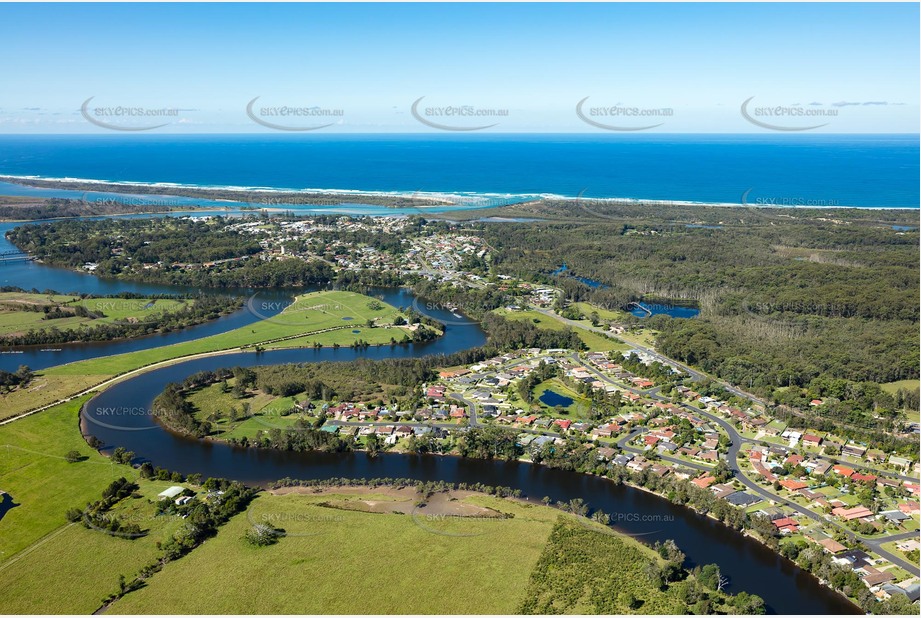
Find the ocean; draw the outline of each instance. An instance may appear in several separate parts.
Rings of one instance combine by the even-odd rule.
[[[686,134],[596,135],[451,134],[373,135],[318,134],[314,135],[4,135],[0,136],[0,174],[7,175],[222,187],[343,190],[413,194],[418,192],[453,194],[504,203],[538,195],[578,196],[666,201],[785,206],[919,208],[919,135],[690,135]]]

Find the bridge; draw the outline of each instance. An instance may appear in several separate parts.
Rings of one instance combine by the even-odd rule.
[[[640,303],[638,302],[630,302],[626,306],[628,310],[632,308],[638,309],[646,313],[648,317],[653,315],[652,311]]]
[[[17,261],[30,261],[36,259],[33,257],[26,253],[16,250],[6,251],[0,252],[0,262]]]

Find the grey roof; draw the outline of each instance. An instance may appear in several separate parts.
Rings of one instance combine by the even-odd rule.
[[[910,519],[910,515],[901,512],[897,510],[893,510],[889,511],[885,511],[878,514],[883,516],[889,520],[898,522]]]
[[[762,499],[742,491],[738,491],[725,497],[728,502],[736,506],[749,506],[760,501]]]

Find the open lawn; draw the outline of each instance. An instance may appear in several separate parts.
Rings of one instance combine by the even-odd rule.
[[[495,313],[500,314],[509,319],[529,321],[539,328],[551,330],[562,330],[569,327],[563,323],[553,318],[532,310],[518,311],[511,311],[504,309],[496,309]],[[589,351],[609,351],[613,350],[626,351],[631,347],[584,329],[574,329],[579,337],[588,347]],[[591,324],[586,320],[587,325]]]
[[[101,606],[103,598],[118,591],[119,575],[130,581],[140,569],[158,557],[157,542],[166,541],[185,521],[175,516],[155,516],[155,503],[158,492],[175,483],[159,481],[140,481],[140,498],[125,498],[110,513],[126,522],[137,523],[147,535],[131,539],[109,534],[103,531],[86,527],[80,523],[65,524],[62,512],[57,515],[64,526],[9,561],[0,564],[0,598],[4,598],[4,611],[10,613],[57,613],[90,614]],[[93,499],[99,499],[100,487]]]
[[[107,375],[57,375],[39,374],[24,388],[19,388],[9,393],[0,395],[0,420],[12,417],[32,409],[53,403],[69,396],[87,389],[109,378]]]
[[[602,320],[609,320],[622,321],[630,314],[624,311],[618,310],[612,310],[599,307],[586,302],[576,302],[571,304],[584,315],[588,317],[591,316],[592,312],[596,312]]]
[[[78,425],[79,410],[87,396],[0,427],[0,488],[7,493],[0,516],[0,598],[6,613],[57,613],[90,614],[101,606],[104,597],[118,590],[118,579],[121,574],[129,580],[159,553],[155,543],[166,539],[185,520],[153,516],[155,495],[174,483],[140,480],[140,498],[126,498],[111,511],[125,522],[138,524],[147,535],[131,540],[66,522],[65,511],[70,507],[81,507],[100,498],[104,489],[118,477],[137,480],[137,471],[130,466],[115,464],[89,447],[81,436]],[[69,463],[64,456],[72,449],[80,454],[81,461]]]
[[[137,471],[128,466],[116,465],[90,448],[82,438],[78,426],[79,409],[87,396],[0,427],[0,489],[8,493],[16,506],[4,513],[0,523],[0,566],[22,550],[66,524],[64,513],[68,507],[81,506],[99,498],[103,489],[112,481],[122,476],[131,479],[137,478]],[[70,450],[76,450],[87,459],[69,464],[64,457]]]
[[[920,384],[918,380],[910,379],[881,384],[881,388],[885,391],[891,394],[895,394],[899,389],[910,390],[918,389]]]
[[[170,564],[150,580],[149,585],[124,597],[111,608],[114,613],[369,613],[513,613],[522,600],[528,579],[556,520],[562,515],[556,510],[483,496],[464,499],[514,515],[511,519],[446,517],[364,512],[318,506],[331,497],[291,493],[284,495],[259,495],[248,512],[237,516],[212,539],[181,560]],[[268,521],[288,532],[276,545],[259,548],[248,545],[241,537],[257,521]]]
[[[237,399],[230,393],[223,393],[221,384],[214,384],[199,389],[191,393],[187,399],[196,407],[195,416],[200,420],[211,420],[216,437],[220,439],[241,438],[245,436],[250,439],[255,438],[259,432],[277,428],[286,428],[292,426],[301,415],[293,414],[282,416],[281,412],[289,410],[293,406],[294,397],[278,397],[259,392],[249,395],[242,399]],[[242,419],[244,405],[249,405],[250,417],[235,421],[230,421],[230,411],[235,408]],[[235,381],[232,377],[227,383],[232,387]],[[217,415],[217,420],[211,415]]]
[[[375,330],[364,328],[368,320],[378,320],[383,323],[391,322],[398,313],[396,309],[376,299],[352,292],[326,291],[303,295],[278,315],[228,332],[183,343],[120,355],[82,361],[49,369],[45,373],[53,375],[76,374],[113,375],[159,361],[188,355],[262,344],[283,338],[292,337],[334,328],[341,329],[344,325],[353,327],[346,330],[348,343],[362,338],[360,334],[352,334],[351,330]],[[371,303],[381,305],[379,309],[368,308]]]
[[[403,343],[411,340],[411,331],[406,327],[390,325],[370,328],[360,324],[353,326],[349,326],[305,336],[288,339],[266,345],[266,349],[298,347],[313,347],[315,343],[325,347],[338,345],[342,347],[347,347],[359,340],[372,345],[386,345],[392,343]]]

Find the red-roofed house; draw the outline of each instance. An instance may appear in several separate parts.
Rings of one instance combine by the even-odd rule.
[[[715,477],[707,475],[709,476],[703,476],[692,480],[691,482],[702,489],[706,489],[716,481]]]
[[[833,465],[833,471],[838,474],[847,478],[850,478],[854,474],[854,470],[848,467],[841,465]]]
[[[779,480],[779,484],[784,487],[791,491],[794,491],[808,487],[806,483],[798,480],[790,479]]]
[[[812,434],[806,434],[802,436],[802,441],[805,445],[817,447],[821,445],[822,438],[816,435]]]
[[[794,519],[787,517],[777,519],[772,522],[782,533],[793,533],[797,532],[798,528],[798,522]]]
[[[554,421],[553,420],[553,424],[558,426],[565,431],[569,429],[572,423],[572,420],[565,420],[559,419]]]
[[[872,511],[862,506],[856,506],[851,508],[838,507],[833,509],[832,514],[836,516],[840,517],[846,521],[871,516],[873,515]]]
[[[767,469],[764,465],[759,462],[753,462],[753,466],[757,472],[765,478],[768,482],[772,482],[776,480],[776,476]]]
[[[819,541],[819,545],[821,545],[828,553],[835,554],[845,551],[847,549],[845,546],[831,538],[827,538]]]

